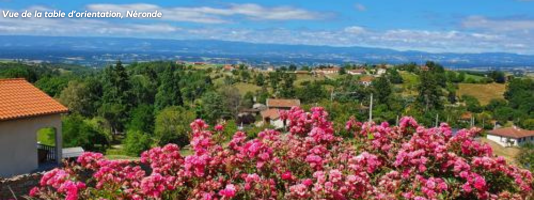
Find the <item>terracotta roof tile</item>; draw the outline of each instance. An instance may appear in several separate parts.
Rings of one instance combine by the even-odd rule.
[[[0,121],[26,117],[68,112],[68,108],[67,108],[34,86],[30,83],[23,79],[0,79]]]
[[[235,69],[234,68],[232,65],[226,64],[228,65],[224,65],[224,70],[230,71]]]
[[[489,131],[489,134],[494,135],[513,138],[520,138],[534,136],[534,131],[532,130],[527,130],[514,127],[509,127],[505,128],[502,128]]]
[[[374,79],[374,77],[370,76],[365,76],[360,78],[360,82],[372,82]]]
[[[462,114],[460,118],[460,119],[465,120],[471,120],[472,116],[473,116],[471,112],[466,112]]]
[[[300,106],[300,100],[298,99],[267,99],[266,103],[269,108],[274,107],[279,107],[290,108],[296,106]]]
[[[279,109],[270,109],[262,111],[261,112],[262,118],[269,118],[271,120],[275,120],[279,118],[280,117],[280,113]]]

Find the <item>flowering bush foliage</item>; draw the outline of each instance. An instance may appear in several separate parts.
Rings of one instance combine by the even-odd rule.
[[[140,161],[111,161],[96,153],[84,153],[75,165],[53,170],[45,174],[39,186],[33,189],[30,195],[35,198],[66,199],[296,199],[512,199],[523,199],[532,197],[533,179],[530,172],[508,164],[502,157],[494,157],[491,147],[473,140],[479,129],[460,130],[453,136],[450,127],[446,124],[433,128],[422,127],[412,118],[406,117],[401,120],[399,126],[391,126],[387,124],[361,123],[352,119],[346,123],[346,129],[354,134],[354,139],[344,140],[334,133],[333,125],[328,119],[328,114],[323,108],[317,107],[307,112],[297,107],[281,114],[282,119],[287,121],[289,132],[285,134],[272,130],[261,131],[255,139],[247,140],[245,132],[237,132],[227,145],[221,145],[225,139],[218,136],[224,128],[217,125],[213,131],[201,119],[191,123],[192,133],[191,146],[193,153],[187,156],[180,155],[179,146],[172,144],[155,148],[142,153]],[[77,174],[81,169],[92,173],[91,178],[83,181]],[[143,164],[151,168],[147,171],[140,169]]]

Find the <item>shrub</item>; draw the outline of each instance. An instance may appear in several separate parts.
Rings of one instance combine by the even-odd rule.
[[[91,120],[87,120],[78,114],[73,114],[64,117],[62,127],[63,131],[63,135],[64,147],[72,147],[81,146],[83,149],[91,151],[103,151],[107,147],[109,143],[109,139],[107,135],[101,130],[96,128],[91,124]]]
[[[132,156],[136,156],[150,148],[152,144],[152,141],[149,135],[140,131],[135,130],[133,131],[129,131],[124,141],[124,150],[126,154]]]
[[[155,125],[155,134],[157,143],[161,145],[169,143],[175,143],[181,146],[185,146],[189,140],[188,126],[188,122],[195,119],[195,113],[182,107],[172,106],[164,109],[156,116]]]
[[[140,162],[150,166],[152,174],[146,174],[136,161],[112,161],[104,159],[99,153],[84,153],[77,161],[76,165],[50,171],[44,175],[39,186],[31,191],[33,197],[56,199],[206,199],[490,199],[522,199],[532,197],[532,174],[528,171],[509,164],[501,157],[494,157],[490,145],[479,143],[473,139],[480,129],[459,130],[454,137],[450,127],[446,124],[433,128],[425,128],[409,117],[402,118],[398,127],[386,124],[362,123],[351,118],[344,127],[354,135],[353,140],[344,140],[334,134],[333,124],[326,119],[328,115],[323,108],[312,108],[310,113],[296,107],[290,111],[282,113],[280,118],[288,120],[288,134],[283,134],[273,130],[261,131],[256,138],[247,141],[245,133],[238,131],[227,145],[222,146],[222,141],[217,139],[204,121],[196,119],[191,125],[193,136],[190,142],[193,154],[185,157],[180,154],[179,147],[174,144],[157,147],[142,153]],[[93,173],[92,179],[82,181],[77,174],[78,170],[87,170]],[[220,133],[224,128],[219,126],[215,130]]]

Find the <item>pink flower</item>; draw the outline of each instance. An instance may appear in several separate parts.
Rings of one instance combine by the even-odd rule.
[[[319,156],[315,155],[311,154],[313,155],[308,155],[306,158],[306,162],[308,162],[312,168],[314,168],[321,169],[322,167],[322,158]]]
[[[462,189],[467,193],[470,193],[472,190],[471,186],[468,184],[470,183],[466,183],[462,185]]]
[[[30,190],[29,195],[32,197],[36,197],[39,193],[39,189],[38,187],[34,187]]]
[[[313,181],[312,180],[308,178],[309,179],[304,179],[302,182],[302,184],[306,185],[304,186],[309,186],[313,184]]]
[[[303,198],[307,196],[308,196],[308,189],[306,185],[302,184],[296,184],[298,185],[294,185],[289,188],[291,194],[292,194],[299,198]]]
[[[78,196],[79,190],[83,189],[86,187],[84,183],[70,181],[66,181],[65,183],[61,185],[58,189],[58,192],[63,193],[67,194],[66,195],[65,199],[68,200],[77,200],[78,198]]]
[[[220,132],[224,131],[224,126],[220,124],[219,124],[215,126],[214,129],[216,131]]]
[[[334,183],[341,181],[342,177],[342,175],[340,171],[336,169],[332,170],[330,170],[329,175],[329,180]]]
[[[485,180],[481,176],[477,176],[475,179],[474,183],[474,187],[478,190],[480,191],[484,191],[486,184]]]
[[[286,171],[286,172],[282,174],[281,178],[283,179],[281,180],[292,180],[292,176],[291,171]]]
[[[109,199],[130,199],[134,200],[167,198],[176,199],[185,194],[191,199],[219,200],[244,197],[270,199],[438,199],[440,194],[459,195],[451,198],[473,197],[479,199],[521,199],[532,192],[533,177],[529,171],[507,163],[502,157],[495,158],[489,146],[473,139],[480,129],[460,130],[454,137],[450,127],[443,123],[438,127],[428,128],[418,124],[412,117],[403,117],[399,126],[391,126],[387,123],[358,122],[353,118],[345,124],[345,129],[355,138],[343,139],[334,130],[344,128],[329,121],[329,115],[324,108],[317,107],[308,112],[295,106],[282,114],[287,123],[289,133],[285,134],[272,130],[261,131],[256,138],[248,139],[248,134],[238,131],[227,145],[218,144],[211,131],[224,131],[223,125],[216,125],[212,130],[203,120],[195,120],[191,125],[190,155],[181,157],[180,148],[174,144],[156,147],[142,153],[140,161],[108,160],[101,154],[86,152],[75,163],[44,173],[38,186],[29,192],[32,197],[38,199],[54,198],[61,199],[90,199],[101,194]],[[92,173],[87,185],[77,180],[86,180],[85,173]],[[448,185],[444,176],[454,184]]]
[[[78,157],[77,162],[80,163],[81,166],[90,169],[95,169],[98,167],[97,162],[103,158],[103,156],[101,153],[85,152],[83,154]]]
[[[159,198],[167,189],[169,185],[167,178],[164,177],[157,173],[153,173],[153,174],[143,179],[140,186],[144,194],[150,197],[157,198]]]
[[[233,184],[230,184],[226,185],[225,189],[224,189],[220,191],[219,190],[219,195],[223,196],[224,197],[230,197],[228,198],[234,197],[236,193],[236,189],[234,185]]]

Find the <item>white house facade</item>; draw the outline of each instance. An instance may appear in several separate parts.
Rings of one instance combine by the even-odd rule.
[[[507,146],[518,146],[522,145],[526,143],[534,143],[534,131],[530,130],[521,129],[517,127],[512,127],[501,128],[493,130],[492,130],[487,133],[487,139],[488,139],[497,143],[502,146],[506,147]]]

